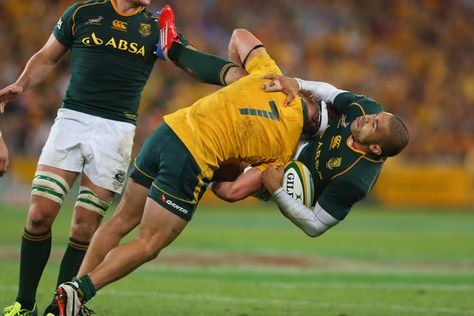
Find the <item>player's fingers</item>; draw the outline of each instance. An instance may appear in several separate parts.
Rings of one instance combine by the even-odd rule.
[[[274,83],[272,80],[271,82],[267,82],[262,85],[261,88],[266,91],[268,89],[275,84]]]
[[[268,74],[263,77],[264,79],[277,80],[281,77],[275,74]]]
[[[263,89],[266,92],[272,92],[281,91],[281,86],[278,82],[274,81],[267,83],[264,84]]]
[[[0,113],[4,113],[4,109],[6,104],[6,102],[2,101],[0,103]]]
[[[289,93],[291,94],[288,94],[286,99],[285,102],[285,106],[287,106],[294,100],[295,96],[296,95]]]

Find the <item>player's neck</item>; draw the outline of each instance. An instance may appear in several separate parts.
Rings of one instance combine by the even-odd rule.
[[[364,153],[370,152],[370,150],[369,146],[361,144],[351,135],[347,142],[348,146],[355,151],[363,154]]]
[[[133,15],[135,14],[142,9],[142,6],[132,1],[126,0],[111,0],[112,3],[114,7],[117,12],[118,13],[122,15]]]

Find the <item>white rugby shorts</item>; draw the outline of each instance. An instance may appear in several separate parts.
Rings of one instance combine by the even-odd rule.
[[[69,171],[84,173],[95,185],[120,194],[123,189],[127,172],[129,166],[135,131],[135,125],[127,122],[116,121],[103,118],[68,109],[60,108],[40,157],[38,164],[49,166]]]

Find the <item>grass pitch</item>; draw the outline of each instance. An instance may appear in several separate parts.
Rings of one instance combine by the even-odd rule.
[[[217,207],[201,206],[183,234],[154,261],[142,267],[127,277],[103,289],[91,302],[90,306],[100,315],[223,315],[246,316],[273,315],[307,315],[360,316],[377,315],[474,315],[474,211],[399,210],[362,206],[356,207],[346,220],[323,236],[315,239],[307,237],[282,216],[272,204],[260,206],[225,206]],[[16,297],[20,235],[26,216],[26,208],[14,208],[0,205],[2,224],[0,232],[0,304],[5,307]],[[40,309],[45,307],[53,292],[61,255],[67,241],[70,212],[63,210],[53,229],[53,252],[38,291],[38,301]]]

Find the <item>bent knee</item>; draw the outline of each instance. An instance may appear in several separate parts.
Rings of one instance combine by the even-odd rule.
[[[53,223],[59,210],[59,205],[51,202],[47,203],[32,202],[28,214],[27,227],[28,231],[33,232],[42,232],[50,230]]]
[[[119,211],[113,215],[111,219],[106,223],[108,228],[117,232],[121,234],[126,234],[139,225],[141,221],[142,215],[141,213],[130,213],[123,211]]]
[[[71,227],[71,236],[76,239],[83,241],[87,241],[91,240],[95,232],[100,225],[102,217],[98,216],[91,216],[87,217],[83,216],[74,216]]]
[[[159,247],[154,244],[148,240],[143,238],[139,238],[137,237],[134,241],[135,245],[134,246],[140,249],[141,254],[143,262],[147,262],[155,259],[159,254],[162,248]]]

